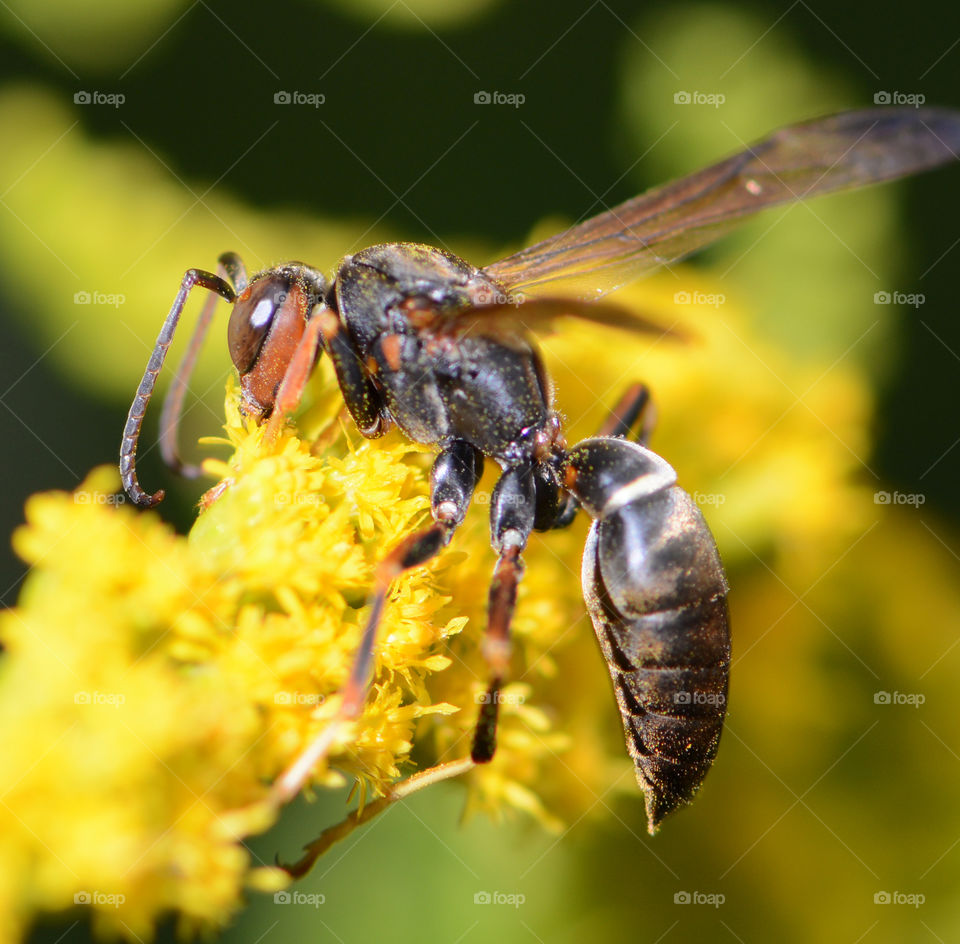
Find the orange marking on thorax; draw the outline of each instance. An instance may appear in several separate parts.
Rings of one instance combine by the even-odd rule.
[[[381,339],[381,349],[388,366],[394,371],[398,371],[401,366],[401,344],[402,340],[400,336],[395,334],[386,336]]]
[[[424,306],[422,298],[408,298],[403,301],[400,306],[403,310],[410,324],[416,328],[426,328],[434,326],[439,318],[438,309],[428,304]]]
[[[319,326],[322,334],[327,340],[331,339],[337,335],[340,329],[340,322],[336,315],[328,309],[322,309],[312,316],[319,320]]]

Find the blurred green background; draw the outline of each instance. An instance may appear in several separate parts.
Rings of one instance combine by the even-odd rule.
[[[251,270],[296,257],[330,270],[341,255],[391,237],[447,245],[480,264],[521,246],[539,221],[573,221],[730,153],[779,125],[836,110],[869,106],[878,92],[922,94],[930,104],[959,105],[960,7],[924,0],[904,8],[866,4],[547,2],[339,2],[70,4],[18,0],[0,10],[0,389],[0,436],[5,456],[0,528],[7,535],[22,519],[22,500],[34,490],[73,487],[92,465],[115,459],[127,407],[162,319],[186,267],[211,267],[226,248],[241,252]],[[699,258],[707,282],[747,303],[760,331],[798,358],[830,364],[851,350],[878,395],[869,484],[926,499],[909,524],[884,526],[832,576],[851,589],[817,614],[800,609],[779,630],[775,649],[739,641],[744,699],[703,799],[649,840],[639,798],[609,798],[602,811],[557,838],[516,817],[494,828],[482,819],[457,827],[461,796],[456,788],[431,790],[335,850],[300,887],[325,896],[323,906],[280,906],[259,897],[223,937],[238,942],[302,940],[577,941],[588,935],[642,940],[845,941],[957,940],[960,934],[959,710],[955,691],[960,444],[956,409],[960,344],[955,277],[960,250],[960,172],[954,167],[873,193],[768,218]],[[218,431],[227,359],[220,325],[203,360],[184,441]],[[342,816],[343,797],[295,807],[254,849],[268,861]],[[148,489],[169,488],[165,516],[185,528],[199,489],[166,476],[155,452],[155,413],[147,421],[140,477]],[[36,940],[84,941],[87,927],[79,914],[38,928]],[[5,543],[0,554],[2,605],[14,605],[23,569]],[[775,606],[761,582],[745,570],[738,587],[745,614]],[[923,707],[883,711],[870,697],[875,689],[925,694]],[[681,90],[724,95],[719,108],[674,104]],[[875,306],[876,291],[924,295],[921,306]],[[482,90],[525,97],[521,106],[474,103]],[[485,891],[525,896],[522,906],[473,903]],[[683,902],[683,893],[724,896],[721,906]],[[322,104],[275,101],[279,93],[323,96]],[[819,646],[826,624],[839,628],[844,644]],[[894,605],[870,599],[878,582],[894,591]],[[920,906],[881,899],[896,892],[925,898]],[[895,609],[884,638],[876,624]]]

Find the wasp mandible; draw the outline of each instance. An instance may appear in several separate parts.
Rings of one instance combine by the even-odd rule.
[[[143,492],[136,478],[135,457],[142,419],[189,292],[198,285],[211,292],[161,416],[161,450],[168,465],[190,476],[200,471],[180,462],[175,438],[187,380],[219,297],[233,304],[228,330],[229,351],[240,376],[242,409],[274,435],[298,402],[320,353],[330,358],[349,413],[363,437],[378,438],[393,424],[412,440],[439,448],[431,472],[431,524],[389,550],[377,568],[371,608],[337,716],[278,780],[275,794],[284,801],[296,794],[344,725],[361,714],[370,683],[377,631],[391,582],[404,570],[423,564],[443,549],[463,521],[487,457],[502,468],[491,499],[490,538],[498,557],[489,591],[484,653],[490,681],[473,736],[472,761],[488,762],[495,752],[498,694],[508,675],[511,621],[530,532],[566,527],[582,507],[593,519],[583,559],[583,593],[612,679],[652,833],[666,814],[692,799],[716,755],[725,713],[730,654],[727,583],[711,531],[666,461],[646,447],[648,391],[639,384],[628,390],[599,435],[568,448],[552,405],[549,379],[531,332],[566,314],[618,327],[649,330],[651,325],[601,296],[649,270],[679,260],[764,208],[924,171],[957,158],[960,147],[960,113],[941,109],[888,108],[849,112],[787,127],[722,162],[635,198],[481,269],[444,250],[407,242],[376,245],[341,260],[332,279],[298,261],[248,276],[238,256],[222,254],[217,273],[187,270],[129,410],[119,463],[125,489],[135,503],[149,508],[164,496]]]

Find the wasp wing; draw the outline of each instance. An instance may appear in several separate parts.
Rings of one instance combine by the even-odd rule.
[[[511,293],[560,295],[567,291],[584,300],[595,299],[653,268],[676,261],[730,231],[744,219],[764,209],[816,195],[905,176],[957,159],[960,148],[960,112],[928,108],[881,108],[843,113],[783,128],[739,154],[689,176],[654,189],[541,242],[490,265],[484,271]]]
[[[540,335],[552,334],[557,318],[572,317],[623,330],[684,340],[688,338],[687,332],[675,325],[669,325],[635,307],[607,301],[592,302],[570,297],[544,297],[536,296],[529,299],[518,298],[512,303],[475,304],[452,317],[438,319],[435,329],[438,333],[460,336],[471,334],[502,337],[512,332],[523,334],[530,332]]]

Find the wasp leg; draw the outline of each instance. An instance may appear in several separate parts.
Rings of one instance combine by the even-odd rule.
[[[369,615],[337,713],[318,737],[303,751],[274,784],[273,795],[277,803],[285,803],[298,793],[315,765],[325,757],[345,726],[360,716],[370,687],[377,631],[391,584],[403,571],[426,563],[448,544],[454,532],[464,519],[482,470],[483,456],[471,445],[462,441],[454,441],[445,447],[435,460],[431,477],[431,507],[435,524],[407,537],[389,552],[377,568]]]
[[[301,878],[309,872],[317,860],[337,842],[345,838],[355,829],[371,820],[395,803],[433,784],[460,776],[476,766],[470,758],[462,758],[457,760],[440,764],[419,772],[396,784],[383,796],[355,810],[339,823],[324,830],[319,837],[304,846],[305,852],[297,861],[289,865],[278,862],[278,866],[295,879]]]
[[[202,474],[201,466],[183,464],[179,455],[178,430],[185,396],[190,378],[218,302],[221,296],[215,292],[209,296],[200,313],[191,340],[165,396],[161,413],[159,442],[161,454],[168,467],[175,472],[187,478],[195,478]],[[218,277],[232,284],[235,295],[242,293],[248,285],[246,271],[240,257],[229,251],[218,258]]]
[[[389,425],[383,396],[374,384],[369,372],[361,360],[340,321],[332,311],[323,313],[322,330],[325,350],[331,358],[345,403],[350,414],[361,434],[367,438],[378,438],[386,432]]]
[[[515,606],[518,586],[524,567],[521,555],[533,529],[536,510],[536,490],[534,472],[530,465],[507,469],[497,483],[491,501],[491,532],[492,544],[499,554],[488,596],[488,624],[482,651],[487,662],[490,681],[480,710],[471,751],[472,760],[477,764],[491,761],[495,751],[500,690],[508,673],[511,651],[510,626]]]
[[[263,442],[267,444],[272,443],[280,431],[287,415],[293,412],[299,403],[317,357],[321,342],[321,320],[317,317],[312,317],[308,321],[278,388],[272,412],[264,433]]]
[[[637,428],[637,441],[646,446],[655,424],[655,408],[650,397],[650,390],[645,384],[635,383],[629,387],[611,411],[608,418],[595,437],[628,437],[633,429]]]
[[[650,398],[649,387],[640,383],[635,383],[628,388],[614,407],[596,435],[600,437],[627,437],[633,428],[638,427],[637,441],[645,445],[653,429],[655,418],[655,408]],[[572,523],[581,504],[569,491],[561,502],[558,486],[547,477],[553,475],[552,471],[543,473],[537,481],[538,513],[537,530],[551,530],[565,528]],[[545,517],[546,523],[541,525],[541,503],[550,507]]]
[[[220,276],[199,269],[190,269],[184,274],[179,291],[165,320],[129,411],[122,440],[120,454],[120,471],[124,488],[134,503],[141,507],[151,507],[159,503],[164,497],[164,491],[160,490],[151,495],[143,491],[137,479],[135,464],[138,441],[143,419],[159,373],[161,369],[188,296],[194,286],[199,285],[231,302],[236,300],[236,291]]]
[[[578,500],[571,493],[567,493],[561,504],[558,499],[558,504],[555,516],[549,526],[549,530],[562,529],[567,527],[573,522],[580,507]]]

